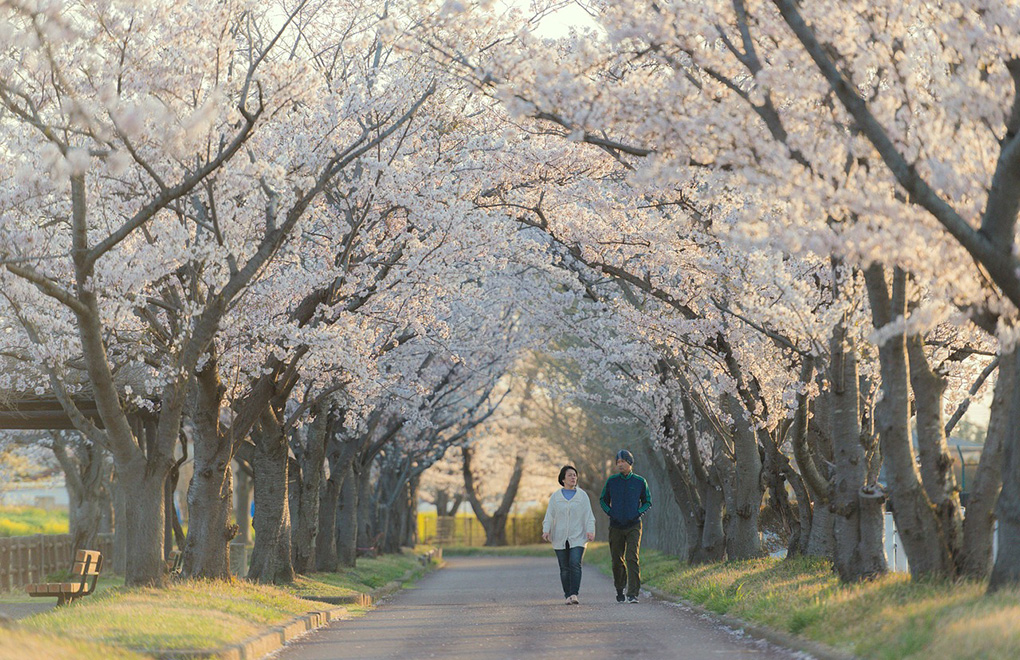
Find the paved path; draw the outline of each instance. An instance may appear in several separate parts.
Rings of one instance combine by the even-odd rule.
[[[415,587],[398,593],[362,618],[337,622],[294,641],[273,657],[280,660],[407,659],[426,658],[489,660],[508,658],[555,658],[559,660],[594,660],[604,658],[636,658],[707,659],[752,658],[756,660],[803,659],[807,656],[736,635],[683,607],[645,597],[639,604],[617,604],[611,579],[593,567],[585,567],[579,605],[563,605],[557,564],[551,553],[549,558],[478,557],[448,558],[447,567],[422,579]]]

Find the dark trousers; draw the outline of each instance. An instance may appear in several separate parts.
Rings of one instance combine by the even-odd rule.
[[[639,550],[642,529],[642,525],[640,521],[633,526],[626,528],[609,527],[609,544],[612,561],[613,576],[617,593],[623,593],[626,589],[626,596],[638,597],[640,589]]]
[[[582,558],[585,550],[585,546],[571,547],[567,542],[565,549],[555,549],[560,569],[560,576],[565,598],[578,595],[582,572]]]

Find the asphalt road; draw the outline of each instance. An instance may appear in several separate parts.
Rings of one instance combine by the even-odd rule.
[[[733,632],[685,608],[644,596],[639,604],[617,604],[611,579],[593,567],[585,567],[580,594],[581,605],[563,605],[557,563],[551,552],[548,558],[476,557],[448,558],[446,568],[428,575],[413,588],[399,592],[360,619],[339,621],[294,641],[272,657],[282,660],[398,659],[431,658],[483,660],[510,658],[555,658],[559,660],[594,660],[602,658],[636,658],[705,659],[752,658],[756,660],[800,659],[808,657]]]

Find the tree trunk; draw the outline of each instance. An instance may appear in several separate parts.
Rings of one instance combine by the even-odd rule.
[[[255,542],[249,567],[248,578],[257,582],[278,584],[293,582],[294,576],[291,555],[290,513],[288,499],[288,446],[273,411],[268,409],[263,415],[262,428],[253,434],[255,445],[252,464],[254,474],[255,530]]]
[[[340,488],[339,492],[340,504],[336,511],[337,552],[339,565],[345,567],[354,567],[356,563],[359,525],[358,515],[359,509],[359,496],[361,489],[360,478],[355,469],[356,462],[352,461],[347,467],[345,475],[340,483]]]
[[[829,389],[823,387],[817,396],[808,402],[809,415],[803,435],[795,434],[793,447],[798,469],[804,480],[812,505],[812,525],[806,540],[805,555],[832,559],[835,547],[834,530],[834,520],[830,509],[832,496],[832,473],[835,462],[831,431],[834,404]]]
[[[108,472],[103,450],[96,444],[85,441],[84,436],[77,437],[67,442],[59,432],[53,434],[53,451],[65,475],[65,484],[69,499],[69,529],[72,541],[70,561],[78,550],[94,550],[98,548],[98,537],[104,518],[104,477]]]
[[[948,547],[945,542],[940,523],[921,483],[911,442],[909,400],[909,372],[905,335],[901,332],[886,340],[879,348],[882,397],[876,408],[876,423],[886,468],[889,497],[895,521],[914,579],[931,576],[946,577],[953,575],[953,566]],[[895,268],[891,296],[886,282],[883,266],[874,263],[865,273],[874,326],[878,330],[906,316],[906,275],[900,268]]]
[[[523,473],[524,463],[525,458],[523,454],[517,454],[510,480],[498,509],[492,515],[486,512],[475,487],[474,478],[471,468],[471,460],[473,452],[468,445],[462,448],[463,462],[463,475],[466,494],[475,513],[485,532],[486,538],[485,546],[507,546],[506,531],[506,523],[509,512],[517,493]]]
[[[946,440],[943,410],[943,397],[947,384],[946,379],[932,370],[925,354],[922,338],[915,333],[907,339],[910,378],[916,411],[918,449],[922,482],[929,500],[935,508],[942,529],[943,539],[953,560],[956,571],[960,568],[962,547],[963,521],[956,480],[952,468],[952,460]]]
[[[294,571],[300,574],[310,572],[313,568],[314,555],[319,529],[320,485],[324,475],[325,440],[329,425],[327,412],[316,406],[312,411],[312,423],[307,427],[306,444],[300,460],[299,505],[297,528],[293,549],[294,555]]]
[[[835,550],[834,526],[835,518],[828,505],[817,505],[813,507],[812,524],[806,554],[813,557],[833,558]]]
[[[452,496],[445,490],[437,490],[435,497],[435,505],[437,509],[437,517],[452,517],[456,515],[464,499],[464,494],[459,492]]]
[[[414,547],[421,541],[418,537],[418,503],[419,495],[420,475],[416,475],[408,482],[404,521],[404,528],[401,542],[401,546]]]
[[[961,555],[961,569],[964,576],[979,579],[987,578],[992,566],[993,539],[995,519],[995,508],[1002,485],[1002,449],[1005,437],[1011,432],[1009,417],[1015,389],[1017,370],[1015,366],[1020,353],[1015,351],[1001,356],[991,407],[988,430],[977,470],[971,482],[963,529],[963,549]]]
[[[697,477],[683,453],[686,438],[681,436],[679,422],[674,411],[674,404],[671,402],[662,422],[662,429],[666,448],[661,452],[663,469],[666,475],[673,498],[682,513],[684,520],[686,547],[683,555],[688,564],[704,563],[701,544],[704,532],[705,514],[699,490],[694,482]],[[682,392],[679,396],[684,414],[683,422],[687,434],[695,434],[695,419],[692,408]],[[690,451],[697,452],[696,439],[692,438],[690,442]]]
[[[113,567],[116,574],[122,576],[126,574],[127,539],[126,523],[127,496],[119,471],[115,465],[114,470],[113,495],[114,517],[114,538]]]
[[[232,472],[230,465],[232,458],[232,441],[220,432],[219,420],[223,389],[219,379],[218,364],[214,352],[196,377],[196,393],[193,417],[195,428],[193,440],[194,472],[188,489],[189,531],[183,557],[183,574],[192,577],[214,579],[230,579],[229,543],[237,535],[238,525],[231,522],[233,502]]]
[[[739,401],[726,394],[727,404],[734,419],[733,444],[734,461],[727,469],[729,487],[725,489],[727,514],[726,527],[726,550],[729,561],[755,558],[761,556],[761,546],[759,526],[759,514],[764,491],[762,487],[762,463],[755,434],[752,430]]]
[[[1020,387],[1015,386],[1020,378],[1020,351],[1016,351],[1008,364],[1000,365],[1000,378],[1002,378],[1002,370],[1007,367],[1013,372],[1013,385],[1010,400],[1007,431],[1004,435],[1002,449],[1002,484],[995,510],[998,523],[998,551],[989,580],[988,593],[1020,585]]]
[[[351,473],[351,466],[356,454],[357,443],[348,437],[346,443],[342,434],[342,426],[339,422],[327,430],[327,459],[329,467],[329,477],[322,481],[319,508],[319,532],[316,538],[316,570],[331,572],[337,570],[339,560],[338,555],[337,540],[341,489]]]
[[[884,544],[883,494],[876,484],[867,483],[868,468],[866,455],[862,441],[859,383],[855,346],[846,334],[845,328],[841,324],[834,328],[830,344],[831,360],[829,378],[832,404],[831,431],[835,462],[831,509],[833,514],[834,566],[842,582],[855,582],[876,577],[887,571]]]
[[[158,462],[154,465],[139,453],[130,463],[117,465],[118,478],[125,494],[126,503],[123,520],[125,539],[125,586],[162,586],[165,580],[163,540],[165,508],[164,487],[169,467],[169,462]]]
[[[700,498],[691,480],[690,474],[683,456],[679,453],[664,456],[664,469],[670,484],[670,489],[674,499],[683,514],[685,527],[686,547],[683,555],[687,563],[692,564],[703,563],[701,548],[701,542],[704,530],[705,514]]]
[[[726,539],[724,525],[724,515],[725,497],[718,469],[713,465],[708,471],[710,478],[710,482],[702,497],[705,511],[704,527],[698,552],[698,563],[709,563],[723,560],[726,555]]]
[[[376,503],[371,481],[372,465],[369,461],[366,465],[362,463],[356,473],[358,490],[356,502],[357,506],[357,547],[365,548],[373,546],[379,529]]]

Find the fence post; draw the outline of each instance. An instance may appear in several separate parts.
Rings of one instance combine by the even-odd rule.
[[[0,592],[11,590],[11,579],[10,570],[12,565],[10,556],[9,539],[4,539],[0,538]]]

